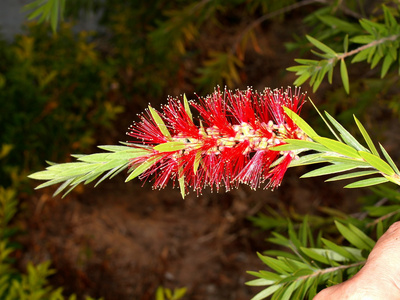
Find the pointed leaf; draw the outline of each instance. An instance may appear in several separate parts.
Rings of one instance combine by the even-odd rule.
[[[319,153],[313,153],[315,154],[304,155],[297,159],[298,158],[293,159],[290,164],[289,167],[292,167],[306,165],[318,163],[328,162],[329,161],[324,158],[323,159],[323,154]]]
[[[327,112],[325,112],[325,113],[327,117],[333,125],[337,129],[341,136],[344,142],[350,146],[358,150],[366,151],[367,149],[358,142],[344,127]]]
[[[154,165],[160,158],[156,157],[155,157],[148,159],[148,160],[141,164],[133,170],[131,174],[126,178],[125,182],[127,182],[135,178],[140,175]]]
[[[368,133],[365,128],[359,120],[353,115],[355,122],[364,138],[370,150],[374,155],[379,157],[379,154],[370,137]]]
[[[337,134],[333,129],[329,123],[325,118],[311,99],[310,97],[309,100],[312,104],[314,108],[322,119],[332,133],[336,138],[339,141],[341,141],[340,137]]]
[[[183,97],[184,103],[184,107],[186,112],[190,119],[191,120],[193,121],[192,113],[191,112],[189,103],[187,99],[186,94],[184,94]]]
[[[154,109],[149,105],[149,107],[148,107],[152,117],[155,122],[163,135],[168,139],[172,138],[164,122],[156,110]]]
[[[292,139],[285,139],[284,141],[289,144],[286,144],[272,147],[269,149],[276,151],[289,151],[303,149],[316,150],[314,151],[326,152],[330,150],[326,147],[320,144],[311,141]]]
[[[357,188],[371,186],[379,184],[388,182],[389,180],[383,177],[374,177],[376,178],[371,178],[362,180],[346,185],[345,188]]]
[[[345,90],[348,95],[349,93],[349,81],[347,69],[346,64],[344,60],[345,59],[341,59],[340,66],[340,71],[343,84]]]
[[[364,249],[370,251],[374,247],[375,243],[374,241],[353,225],[349,223],[348,227],[337,221],[335,221],[335,224],[340,233],[353,245],[359,249]]]
[[[332,57],[336,55],[336,52],[332,49],[326,45],[312,37],[308,35],[306,35],[306,38],[315,46],[322,51],[326,53],[331,55]]]
[[[353,254],[346,250],[345,247],[342,247],[338,245],[337,244],[323,238],[321,238],[321,241],[330,249],[334,251],[347,259],[352,261],[356,260],[356,259]]]
[[[357,151],[353,148],[345,144],[338,141],[323,137],[315,137],[314,140],[330,149],[332,151],[343,155],[348,157],[355,158],[359,158],[360,156]]]
[[[181,150],[185,148],[186,146],[187,145],[183,142],[177,141],[173,142],[168,142],[157,145],[152,148],[160,152],[172,152]]]
[[[310,177],[321,176],[336,173],[350,170],[356,168],[354,165],[338,164],[333,164],[335,165],[331,165],[323,167],[320,168],[309,172],[301,176],[301,178],[308,178]]]
[[[378,171],[372,170],[370,171],[362,171],[345,174],[333,177],[326,180],[325,180],[326,182],[342,180],[354,178],[375,174],[379,173]]]
[[[387,53],[383,61],[381,72],[381,78],[383,78],[387,73],[390,67],[394,61],[390,53]]]
[[[305,122],[301,117],[287,107],[283,107],[283,108],[285,112],[292,121],[302,130],[311,138],[317,137],[318,135],[312,128],[312,127]]]
[[[396,174],[400,175],[399,169],[397,167],[388,153],[385,149],[381,144],[379,144],[382,152],[390,166],[393,168],[396,173]]]
[[[372,166],[381,172],[389,176],[393,176],[395,174],[394,170],[390,167],[390,165],[380,158],[379,157],[367,152],[363,151],[358,151],[359,155],[367,162]]]

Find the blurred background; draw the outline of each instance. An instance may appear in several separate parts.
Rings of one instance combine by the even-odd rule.
[[[286,218],[302,219],[304,214],[310,214],[316,228],[327,225],[334,216],[356,212],[360,203],[374,197],[364,190],[344,191],[340,183],[324,184],[322,179],[298,179],[305,168],[290,170],[281,187],[274,192],[263,190],[251,191],[246,185],[228,193],[205,191],[202,195],[190,194],[182,201],[179,191],[170,187],[162,191],[153,191],[150,185],[137,181],[124,184],[124,174],[93,189],[92,185],[79,187],[64,198],[52,197],[55,187],[34,191],[37,182],[29,181],[26,176],[45,167],[46,161],[59,162],[71,161],[70,154],[96,152],[96,145],[113,144],[126,140],[127,128],[150,103],[156,108],[166,101],[168,95],[178,96],[184,93],[191,99],[213,92],[217,85],[243,89],[250,86],[261,92],[265,87],[278,88],[292,85],[296,77],[285,69],[296,64],[293,58],[312,56],[305,34],[335,39],[334,29],[320,21],[319,15],[332,15],[355,23],[359,17],[372,15],[384,1],[343,1],[189,0],[124,0],[67,0],[63,19],[54,33],[47,23],[28,21],[23,6],[34,1],[3,0],[0,4],[0,160],[1,237],[13,254],[2,257],[1,264],[13,269],[0,274],[6,280],[17,278],[32,290],[46,291],[43,286],[63,287],[63,295],[77,294],[78,300],[88,296],[107,299],[155,299],[157,287],[187,288],[185,299],[248,299],[259,290],[244,283],[253,278],[245,271],[263,269],[255,253],[268,249],[268,229],[285,230]],[[352,93],[348,96],[344,91],[338,74],[334,73],[332,86],[324,81],[315,94],[306,82],[302,88],[321,109],[326,109],[346,126],[353,127],[352,114],[356,114],[396,160],[398,156],[399,130],[398,73],[393,73],[380,80],[378,71],[365,66],[358,66],[350,71]],[[308,102],[303,109],[303,117],[317,128],[323,126]]]

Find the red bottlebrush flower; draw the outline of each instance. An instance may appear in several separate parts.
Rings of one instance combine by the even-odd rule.
[[[133,147],[144,147],[149,153],[131,160],[132,168],[139,167],[141,172],[140,179],[154,179],[153,188],[164,188],[169,181],[178,182],[184,194],[189,187],[198,192],[207,186],[218,188],[223,185],[227,190],[243,182],[255,189],[267,181],[266,187],[275,188],[280,185],[287,168],[294,157],[294,153],[287,151],[281,153],[270,148],[285,143],[283,139],[307,139],[305,133],[301,131],[285,113],[283,107],[287,107],[299,114],[306,95],[296,88],[293,93],[291,88],[271,90],[267,88],[261,94],[249,88],[246,90],[233,92],[225,89],[223,93],[217,88],[213,94],[199,98],[199,102],[188,102],[184,96],[182,100],[171,98],[162,108],[163,112],[159,113],[150,107],[146,114],[140,115],[141,121],[131,126],[128,134],[136,140],[131,142]],[[194,122],[189,106],[195,107],[200,118]]]

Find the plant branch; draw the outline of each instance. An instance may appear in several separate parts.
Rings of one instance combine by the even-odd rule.
[[[394,35],[387,37],[382,38],[378,40],[376,40],[368,44],[366,44],[360,47],[348,52],[343,53],[332,58],[328,60],[328,63],[332,64],[333,63],[336,61],[341,60],[348,57],[356,54],[366,49],[382,44],[388,41],[393,41],[397,40],[400,36],[400,34],[398,35]]]
[[[310,278],[315,277],[329,273],[338,271],[344,269],[361,266],[365,264],[365,261],[361,261],[348,265],[341,265],[336,267],[332,267],[324,269],[321,269],[314,273],[309,275],[305,275],[297,278],[296,280],[304,280]]]

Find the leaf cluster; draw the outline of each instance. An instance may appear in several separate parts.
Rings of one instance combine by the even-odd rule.
[[[309,141],[301,140],[285,140],[288,144],[272,148],[278,151],[296,151],[297,155],[304,154],[296,160],[291,163],[290,167],[305,165],[326,163],[329,164],[317,168],[303,175],[302,178],[328,175],[333,176],[325,181],[335,181],[372,175],[372,177],[354,182],[344,186],[347,188],[355,188],[371,186],[387,182],[392,182],[399,185],[400,174],[397,167],[388,153],[383,146],[379,144],[383,157],[381,156],[361,122],[354,116],[355,122],[368,147],[364,146],[358,141],[335,119],[327,112],[325,112],[326,119],[320,112],[319,114],[335,137],[334,139],[319,136],[302,118],[290,110],[285,107],[285,110],[292,119],[309,137]],[[343,173],[338,176],[337,173]],[[312,149],[312,153],[308,152]]]
[[[70,163],[56,164],[52,164],[44,171],[37,172],[28,176],[31,178],[39,180],[47,180],[36,188],[43,188],[55,184],[62,183],[59,188],[55,191],[54,196],[68,188],[64,195],[68,194],[74,188],[81,183],[87,184],[95,180],[104,173],[106,174],[100,178],[96,185],[108,178],[112,178],[119,173],[129,167],[131,159],[140,156],[145,156],[149,150],[143,147],[139,148],[134,148],[126,146],[99,146],[99,148],[110,152],[107,153],[98,153],[87,155],[72,155],[79,161]],[[134,169],[130,167],[129,172],[133,172],[127,180],[133,179],[145,170],[147,165],[152,162],[148,161]]]
[[[270,250],[258,255],[262,262],[268,267],[270,271],[248,272],[258,278],[246,283],[252,286],[268,286],[251,299],[255,300],[264,299],[270,296],[274,299],[312,299],[322,287],[339,283],[354,275],[364,264],[367,256],[375,244],[364,232],[352,224],[335,221],[336,228],[343,237],[349,242],[350,246],[342,246],[323,238],[320,231],[316,237],[309,227],[307,216],[296,231],[292,223],[288,220],[288,238],[274,231],[268,241],[288,250]]]
[[[336,65],[340,63],[340,75],[345,90],[348,94],[350,89],[349,82],[349,77],[346,63],[346,59],[352,57],[351,63],[361,62],[365,61],[373,70],[382,60],[381,75],[381,79],[385,76],[393,64],[399,61],[398,56],[399,50],[400,26],[394,14],[398,14],[384,5],[382,6],[383,16],[383,22],[376,21],[364,18],[359,20],[359,24],[355,24],[330,15],[317,16],[326,26],[334,28],[340,32],[339,37],[342,42],[342,51],[335,50],[339,45],[329,46],[317,38],[307,35],[306,38],[312,46],[319,50],[311,52],[322,59],[294,59],[298,64],[297,66],[289,67],[288,71],[295,72],[298,77],[294,83],[296,85],[301,85],[308,80],[315,92],[327,75],[329,83],[332,83],[333,71]]]

